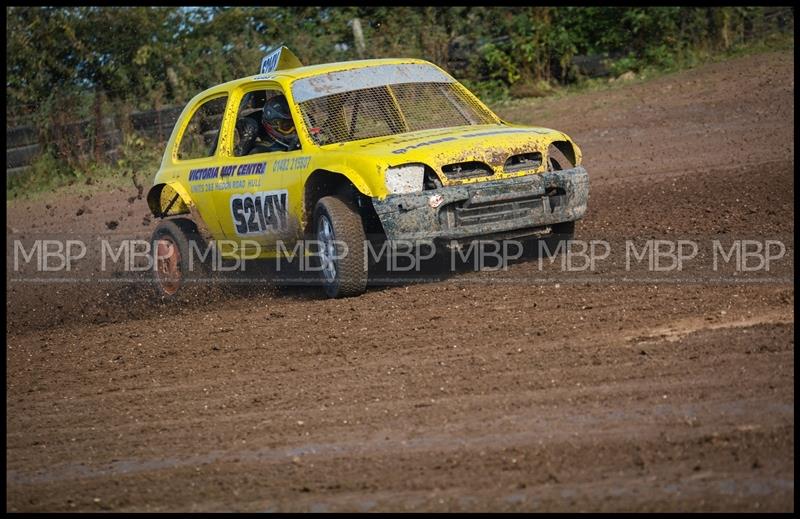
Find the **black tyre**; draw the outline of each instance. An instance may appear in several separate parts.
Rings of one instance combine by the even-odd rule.
[[[556,239],[563,241],[570,240],[574,239],[576,227],[576,221],[570,221],[557,224],[552,227],[552,232],[551,236]]]
[[[357,210],[344,200],[334,196],[325,196],[317,202],[314,212],[314,234],[319,246],[319,262],[322,285],[327,296],[333,298],[361,295],[367,288],[368,273],[364,258],[365,233],[362,220]]]
[[[203,253],[205,246],[194,225],[191,221],[182,219],[162,220],[155,229],[151,238],[151,252],[155,263],[154,278],[157,295],[164,299],[170,300],[186,290],[187,285],[193,284],[198,280],[206,277],[208,273],[206,264],[200,261],[191,244],[194,243],[194,249]],[[189,258],[194,252],[195,258]]]
[[[553,225],[551,234],[543,238],[548,251],[552,254],[560,250],[559,245],[563,242],[563,250],[564,252],[569,245],[569,241],[574,239],[575,233],[575,227],[576,221],[571,221]]]
[[[555,256],[557,252],[561,252],[566,251],[568,244],[567,242],[574,239],[576,226],[576,221],[571,221],[552,225],[550,234],[540,238],[528,240],[524,241],[523,257],[530,259],[540,259],[546,257],[544,255]],[[561,248],[558,246],[563,243]],[[543,246],[547,249],[542,248]]]

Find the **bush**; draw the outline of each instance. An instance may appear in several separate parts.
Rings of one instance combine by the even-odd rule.
[[[47,150],[31,163],[30,168],[26,171],[7,178],[7,198],[15,198],[29,194],[53,189],[82,180],[83,177],[79,171],[75,170],[56,158],[52,151]]]

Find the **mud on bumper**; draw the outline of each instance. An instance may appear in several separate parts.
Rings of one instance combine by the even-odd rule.
[[[513,233],[522,237],[528,229],[533,236],[538,228],[581,219],[586,211],[589,186],[588,174],[582,166],[571,169],[500,180],[440,188],[417,193],[390,195],[383,199],[373,198],[373,204],[389,240],[461,240]]]

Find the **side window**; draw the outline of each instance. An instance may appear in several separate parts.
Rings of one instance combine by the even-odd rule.
[[[251,90],[243,97],[238,110],[234,136],[234,156],[241,156],[280,151],[290,151],[299,147],[294,122],[284,96],[280,90],[274,89]],[[263,120],[264,108],[268,103],[272,104],[273,110],[269,112],[274,117],[268,121]]]
[[[188,160],[212,156],[216,150],[217,143],[227,101],[227,96],[205,102],[193,115],[182,137],[178,151],[178,160]]]

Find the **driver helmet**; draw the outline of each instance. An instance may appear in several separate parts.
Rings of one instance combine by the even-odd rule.
[[[285,96],[281,94],[273,97],[267,101],[263,108],[262,117],[262,124],[268,135],[274,140],[288,149],[294,149],[297,145],[297,140],[295,128]]]

